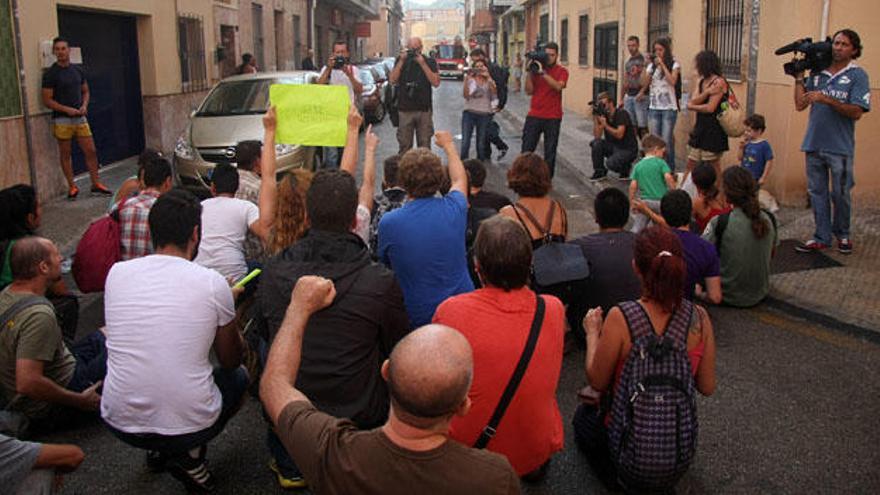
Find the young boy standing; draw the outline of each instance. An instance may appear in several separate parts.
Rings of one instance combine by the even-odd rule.
[[[738,157],[742,166],[751,172],[759,186],[763,186],[769,176],[772,167],[773,153],[771,146],[763,137],[765,129],[765,118],[759,114],[753,114],[744,121],[745,127],[744,137],[739,146]]]
[[[646,156],[636,164],[631,175],[631,182],[629,188],[629,197],[633,207],[633,224],[631,231],[636,234],[646,227],[650,219],[640,209],[641,204],[656,212],[660,212],[660,201],[668,190],[675,189],[676,183],[668,164],[664,159],[666,148],[665,140],[655,135],[649,133],[641,142]]]

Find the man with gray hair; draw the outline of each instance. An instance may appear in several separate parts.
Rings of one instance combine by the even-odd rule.
[[[430,325],[417,329],[399,342],[381,368],[382,377],[388,382],[391,398],[389,419],[381,428],[358,432],[350,420],[334,418],[318,411],[305,395],[295,388],[301,357],[303,335],[310,317],[333,303],[336,291],[332,281],[321,277],[307,276],[299,279],[293,290],[283,323],[275,338],[261,382],[260,393],[263,404],[285,446],[316,493],[408,494],[416,492],[431,493],[471,493],[512,494],[521,492],[519,482],[508,462],[497,454],[469,448],[448,439],[449,424],[454,417],[466,415],[470,407],[469,392],[473,371],[472,352],[467,340],[455,330],[441,325]]]
[[[399,153],[402,154],[413,147],[413,132],[415,132],[417,147],[430,148],[430,140],[434,132],[432,117],[432,88],[440,86],[440,78],[436,62],[433,58],[422,56],[423,45],[420,38],[412,37],[401,51],[389,76],[390,83],[398,85],[398,99],[399,121],[397,136],[399,144]]]

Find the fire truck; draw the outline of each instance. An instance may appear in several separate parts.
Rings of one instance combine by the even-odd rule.
[[[466,58],[467,54],[460,38],[456,38],[454,42],[450,44],[449,42],[444,41],[439,44],[434,46],[433,50],[437,64],[439,73],[441,77],[454,77],[460,80],[464,79],[464,70],[467,65]]]

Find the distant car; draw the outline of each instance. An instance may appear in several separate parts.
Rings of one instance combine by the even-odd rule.
[[[395,64],[396,60],[394,57],[380,57],[376,58],[370,58],[365,61],[371,63],[379,63],[383,64],[386,68],[389,75]]]
[[[245,140],[255,140],[262,141],[264,132],[261,118],[269,107],[269,87],[273,84],[311,84],[317,81],[319,74],[309,71],[290,71],[286,72],[263,72],[229,77],[217,83],[208,94],[198,108],[191,114],[189,122],[177,141],[173,159],[175,171],[181,184],[188,187],[208,188],[211,174],[216,164],[222,163],[236,164],[236,143]],[[316,148],[296,145],[276,144],[277,169],[279,173],[298,168],[314,169],[321,164]]]
[[[358,66],[359,71],[358,76],[363,85],[363,89],[360,100],[363,108],[363,113],[365,120],[374,123],[379,123],[384,119],[386,111],[385,107],[382,101],[382,85],[377,81],[378,77],[377,69],[370,66]]]
[[[356,65],[360,68],[364,68],[369,67],[374,69],[374,77],[376,77],[378,83],[382,86],[388,83],[388,80],[390,75],[390,71],[383,62],[370,62],[369,61]]]

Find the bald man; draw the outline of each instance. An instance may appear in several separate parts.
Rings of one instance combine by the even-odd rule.
[[[101,398],[97,391],[106,372],[106,354],[104,334],[96,332],[75,344],[70,351],[64,343],[51,303],[44,297],[48,288],[60,279],[62,257],[54,243],[44,238],[31,236],[19,239],[11,249],[10,260],[13,282],[0,294],[0,381],[5,397],[10,399],[7,409],[19,412],[30,419],[32,429],[46,431],[68,423],[78,415],[71,412],[85,411],[92,413],[97,411]]]
[[[335,289],[331,280],[307,275],[297,281],[281,328],[275,338],[261,382],[260,393],[264,406],[285,446],[301,469],[313,492],[317,494],[360,494],[463,493],[520,494],[519,480],[505,458],[487,451],[472,449],[449,439],[448,432],[452,417],[465,415],[471,406],[467,394],[470,387],[473,368],[471,349],[466,339],[454,329],[440,325],[430,325],[417,329],[399,342],[381,368],[382,377],[389,383],[391,406],[388,423],[374,430],[358,431],[349,420],[335,418],[316,410],[307,397],[294,386],[300,365],[303,334],[310,316],[333,303]]]
[[[432,88],[440,86],[440,78],[436,61],[430,57],[425,57],[422,53],[423,49],[422,40],[417,37],[412,37],[401,51],[389,77],[391,84],[397,85],[399,119],[397,136],[400,155],[412,148],[414,131],[416,136],[416,143],[418,147],[430,148],[430,139],[434,132],[432,116]]]

